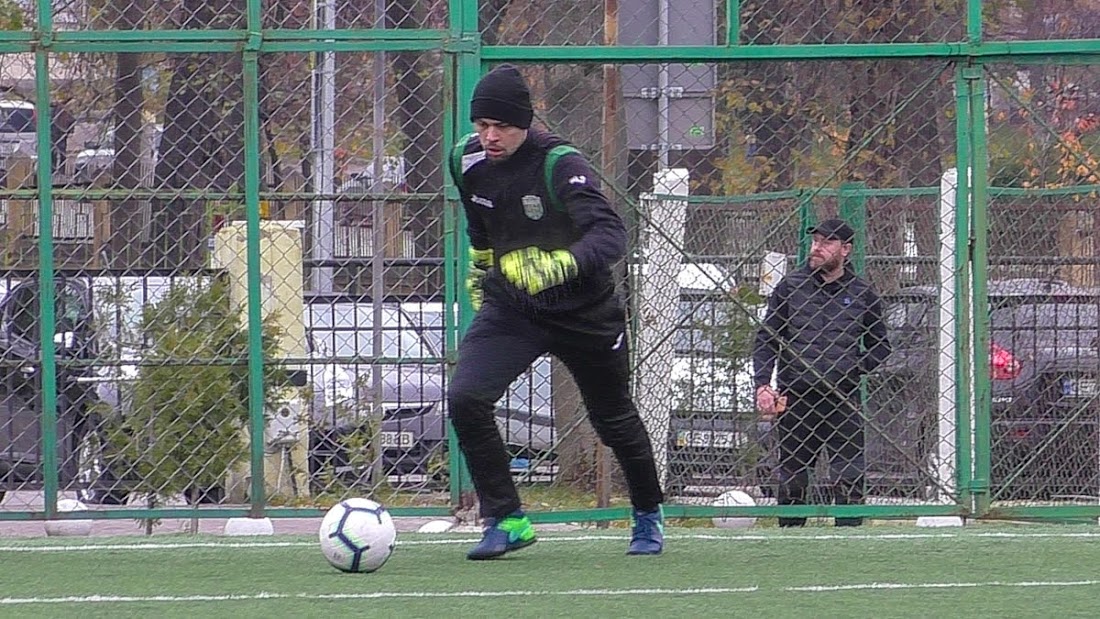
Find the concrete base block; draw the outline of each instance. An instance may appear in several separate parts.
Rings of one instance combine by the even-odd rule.
[[[268,536],[274,534],[274,528],[271,518],[231,518],[226,522],[224,533],[227,536]]]
[[[927,516],[918,518],[916,523],[918,527],[961,527],[965,525],[964,520],[960,517],[941,517]]]
[[[455,526],[455,522],[448,520],[434,520],[424,524],[418,529],[418,533],[444,533],[452,530]]]

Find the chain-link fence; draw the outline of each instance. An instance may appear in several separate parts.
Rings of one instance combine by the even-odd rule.
[[[1098,98],[1091,53],[1099,51],[1100,9],[1088,3],[793,3],[774,0],[374,0],[52,3],[9,2],[0,15],[0,148],[3,173],[0,422],[0,518],[28,518],[73,495],[110,517],[306,515],[346,495],[372,495],[405,514],[445,515],[469,505],[471,487],[448,424],[444,395],[459,336],[472,315],[462,290],[467,241],[453,183],[443,172],[451,143],[468,131],[468,98],[481,71],[501,61],[517,62],[532,91],[537,125],[569,139],[589,159],[630,233],[629,254],[615,275],[631,321],[635,397],[651,436],[672,515],[713,515],[702,507],[734,489],[747,493],[767,516],[1100,515],[1100,447],[1096,217]],[[574,383],[561,362],[547,355],[518,378],[494,410],[525,503],[548,519],[616,518],[627,497],[613,459],[594,437]],[[838,215],[855,229],[846,264],[859,278],[820,283],[804,265],[829,265],[834,247],[810,229]],[[787,397],[787,411],[761,416],[757,360],[771,348],[778,364],[764,381]]]

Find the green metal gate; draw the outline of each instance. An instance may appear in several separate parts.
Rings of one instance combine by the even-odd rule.
[[[880,5],[726,0],[646,3],[644,12],[619,1],[336,0],[145,3],[129,0],[52,5],[3,4],[0,38],[5,296],[0,303],[4,399],[0,406],[0,520],[56,518],[58,497],[81,497],[94,518],[144,519],[314,515],[345,495],[374,495],[400,515],[445,516],[472,506],[471,488],[444,417],[446,373],[471,310],[462,293],[467,245],[457,193],[442,164],[454,140],[468,132],[468,102],[479,75],[500,62],[520,64],[536,100],[536,122],[572,140],[600,170],[604,189],[630,225],[632,248],[619,277],[631,307],[638,395],[670,491],[669,517],[808,516],[1055,518],[1100,517],[1100,425],[1095,342],[1098,166],[1100,11],[1088,4],[897,1]],[[818,470],[809,506],[774,506],[774,437],[754,412],[745,372],[772,267],[792,268],[805,259],[807,223],[839,212],[860,229],[853,262],[884,296],[902,363],[863,384],[868,464],[868,506],[829,506],[828,471]],[[575,387],[553,359],[542,359],[512,387],[497,410],[524,498],[538,520],[566,522],[623,519],[629,511],[615,465],[587,427]],[[676,45],[677,11],[709,12],[715,44]],[[720,512],[715,497],[734,488],[751,494],[757,506]],[[635,132],[649,122],[662,140],[683,129],[683,142],[647,144]],[[629,34],[648,27],[670,44],[633,44]],[[686,170],[687,192],[661,183],[668,169]],[[634,23],[652,8],[659,16],[654,24]],[[1048,334],[1050,320],[1074,337]]]

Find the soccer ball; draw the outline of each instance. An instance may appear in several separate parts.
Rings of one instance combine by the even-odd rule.
[[[345,572],[368,573],[379,569],[388,559],[394,550],[396,530],[391,516],[385,508],[377,502],[364,498],[350,498],[335,505],[328,511],[322,521],[319,532],[319,539],[322,551],[328,562],[338,569]]]
[[[714,499],[712,505],[717,507],[736,506],[752,506],[756,505],[754,499],[748,494],[740,490],[732,490],[724,493]],[[711,520],[715,526],[721,528],[733,529],[750,528],[755,524],[757,518],[751,517],[716,517]]]

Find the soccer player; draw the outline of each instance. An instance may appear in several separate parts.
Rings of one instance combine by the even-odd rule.
[[[460,344],[448,391],[448,406],[461,450],[467,461],[486,526],[482,541],[467,554],[469,560],[491,559],[535,543],[535,533],[523,510],[510,470],[510,458],[494,419],[494,406],[512,381],[542,354],[552,353],[566,365],[580,389],[590,420],[602,442],[612,450],[624,472],[632,502],[634,524],[627,554],[658,555],[663,547],[662,494],[649,437],[630,395],[625,306],[615,290],[610,267],[625,255],[626,228],[597,185],[593,171],[576,149],[554,149],[568,144],[557,136],[531,128],[533,114],[528,87],[516,66],[501,65],[482,77],[471,100],[471,117],[476,133],[459,146],[450,166],[467,216],[472,264],[467,286],[477,314]]]
[[[870,285],[851,270],[847,263],[855,231],[841,219],[827,219],[813,228],[809,264],[782,278],[769,298],[764,322],[756,336],[753,356],[757,406],[764,418],[777,419],[780,452],[778,504],[805,504],[809,470],[822,447],[830,453],[832,474],[836,483],[834,497],[837,504],[863,504],[865,463],[863,422],[860,410],[859,378],[876,368],[890,353],[880,299]],[[806,518],[779,518],[780,527],[804,526]],[[859,526],[862,518],[836,518],[836,526]],[[777,390],[769,384],[777,365]]]

